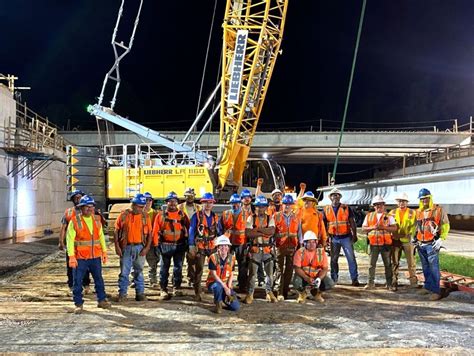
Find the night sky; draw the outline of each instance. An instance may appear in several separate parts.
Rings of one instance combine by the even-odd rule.
[[[348,116],[348,128],[370,127],[386,129],[437,125],[444,129],[453,124],[447,121],[456,117],[464,124],[473,113],[474,73],[474,20],[474,0],[393,1],[368,0]],[[1,2],[0,10],[0,73],[20,76],[19,85],[33,87],[21,95],[31,107],[62,127],[70,120],[70,127],[95,128],[95,121],[85,110],[86,106],[96,102],[106,72],[113,63],[113,54],[110,40],[120,1],[104,0],[17,0]],[[362,1],[344,1],[290,0],[283,44],[283,55],[278,58],[259,126],[259,130],[278,129],[308,130],[311,126],[319,128],[319,119],[323,119],[323,128],[338,130],[342,116]],[[190,1],[145,1],[133,49],[121,66],[122,81],[116,112],[158,130],[187,129],[195,116],[207,42],[214,5],[214,0]],[[225,1],[218,0],[216,15],[203,95],[203,101],[215,86],[221,49],[222,23]],[[128,17],[133,16],[137,1],[128,0]],[[119,39],[128,40],[122,33]]]

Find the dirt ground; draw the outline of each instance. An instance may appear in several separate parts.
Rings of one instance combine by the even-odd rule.
[[[238,313],[225,312],[221,315],[212,314],[212,295],[206,294],[202,303],[193,302],[192,289],[186,287],[184,296],[167,301],[160,301],[159,291],[147,289],[149,302],[137,302],[133,301],[134,292],[130,291],[131,300],[121,304],[114,304],[110,311],[97,308],[94,294],[87,296],[83,315],[73,315],[73,303],[66,284],[64,255],[56,252],[39,263],[0,281],[0,352],[136,352],[145,353],[149,352],[210,353],[234,352],[287,354],[290,349],[292,353],[312,354],[317,351],[326,353],[341,352],[353,354],[386,353],[409,354],[474,354],[474,300],[472,295],[456,292],[437,302],[431,302],[413,290],[403,287],[394,293],[383,288],[384,278],[378,274],[379,288],[369,292],[359,288],[349,286],[345,258],[341,257],[341,283],[324,295],[326,302],[322,304],[309,300],[303,305],[295,303],[294,298],[275,304],[265,303],[263,290],[257,290],[257,300],[251,306],[243,305]],[[103,270],[107,293],[115,296],[117,292],[118,258],[109,250],[110,260]],[[365,283],[367,274],[367,256],[358,255],[360,280]],[[382,273],[383,267],[378,266],[378,273]]]

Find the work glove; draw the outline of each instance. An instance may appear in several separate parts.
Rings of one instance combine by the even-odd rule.
[[[69,256],[69,267],[74,269],[77,268],[78,264],[77,260],[75,256]]]
[[[432,245],[433,249],[436,253],[438,253],[442,246],[441,241],[441,239],[439,238],[435,240],[434,241]]]
[[[312,285],[313,287],[317,289],[318,288],[319,288],[321,283],[321,279],[319,277],[315,279],[314,278]]]
[[[108,262],[108,258],[107,253],[108,252],[104,251],[102,253],[102,264],[106,264]]]

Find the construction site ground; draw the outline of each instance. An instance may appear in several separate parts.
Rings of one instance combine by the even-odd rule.
[[[297,304],[295,298],[275,304],[265,303],[263,290],[257,289],[255,302],[251,305],[243,305],[237,314],[225,310],[221,316],[212,312],[212,296],[207,293],[201,303],[194,302],[192,288],[184,288],[184,295],[167,301],[160,300],[159,291],[147,289],[148,302],[134,302],[134,290],[129,292],[130,300],[120,304],[114,303],[110,311],[97,308],[94,293],[85,297],[84,314],[73,315],[74,306],[66,282],[64,253],[56,250],[56,237],[25,244],[3,245],[0,249],[0,333],[2,337],[0,352],[73,352],[206,353],[236,352],[281,354],[290,352],[312,354],[317,351],[327,353],[342,352],[354,354],[372,354],[402,353],[433,354],[444,353],[474,354],[474,299],[472,294],[455,292],[437,302],[430,302],[427,295],[419,295],[415,290],[402,286],[397,293],[384,289],[383,267],[380,260],[377,269],[377,290],[367,292],[361,287],[350,286],[345,258],[340,258],[341,272],[340,284],[324,295],[326,302],[322,304],[309,300],[304,304]],[[104,268],[106,291],[114,297],[117,293],[117,280],[119,272],[119,261],[110,247],[110,261]],[[360,282],[366,282],[368,259],[366,255],[358,254]],[[5,267],[6,260],[12,260],[13,269]],[[403,275],[400,284],[409,284]]]

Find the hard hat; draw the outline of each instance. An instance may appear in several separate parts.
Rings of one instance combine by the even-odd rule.
[[[137,193],[133,199],[131,199],[131,203],[137,205],[146,205],[146,198],[144,194],[138,193],[138,195]]]
[[[251,194],[250,190],[246,189],[243,189],[240,196],[241,198],[242,199],[248,197],[252,198],[252,192]]]
[[[294,200],[292,196],[290,194],[286,194],[283,198],[282,200],[282,204],[288,205],[292,205],[294,204]]]
[[[342,195],[341,191],[336,188],[333,188],[329,193],[329,197],[334,194],[338,194],[338,195],[342,196]]]
[[[278,188],[274,189],[271,193],[272,197],[273,195],[278,193],[283,195],[282,191],[279,189]]]
[[[266,197],[262,195],[255,197],[255,203],[254,201],[253,205],[259,207],[268,206],[268,201]]]
[[[305,232],[303,239],[303,241],[313,240],[317,240],[318,239],[316,234],[313,231],[309,230]]]
[[[215,203],[216,202],[212,193],[208,192],[203,195],[203,196],[200,200],[200,202],[211,202]]]
[[[79,207],[88,205],[92,205],[94,206],[96,205],[95,201],[91,196],[85,195],[80,199],[80,200],[79,204],[77,206]]]
[[[146,199],[153,199],[152,194],[148,192],[146,192],[143,194]]]
[[[384,198],[382,196],[378,195],[376,195],[372,200],[372,205],[378,204],[381,203],[385,204]]]
[[[422,188],[419,192],[418,199],[427,198],[425,197],[431,196],[431,192],[427,189],[426,188]]]
[[[173,199],[178,200],[178,198],[177,194],[173,191],[171,191],[171,193],[170,191],[165,199],[165,202],[167,202]]]
[[[231,244],[229,238],[225,235],[221,235],[216,238],[215,243],[216,246],[222,245],[226,245],[231,246]]]
[[[232,195],[229,201],[230,204],[241,203],[241,199],[239,195],[235,193],[235,194]]]
[[[409,201],[409,199],[407,193],[403,192],[404,193],[400,193],[396,196],[395,200],[400,201]]]
[[[195,192],[194,188],[189,187],[187,188],[186,189],[184,193],[184,196],[195,196]]]
[[[84,192],[78,189],[75,190],[70,193],[69,201],[70,200],[71,202],[76,195],[80,195],[84,196],[85,194]]]
[[[303,198],[302,196],[303,201],[307,200],[317,202],[317,200],[314,195],[311,191],[308,191],[304,193]]]

